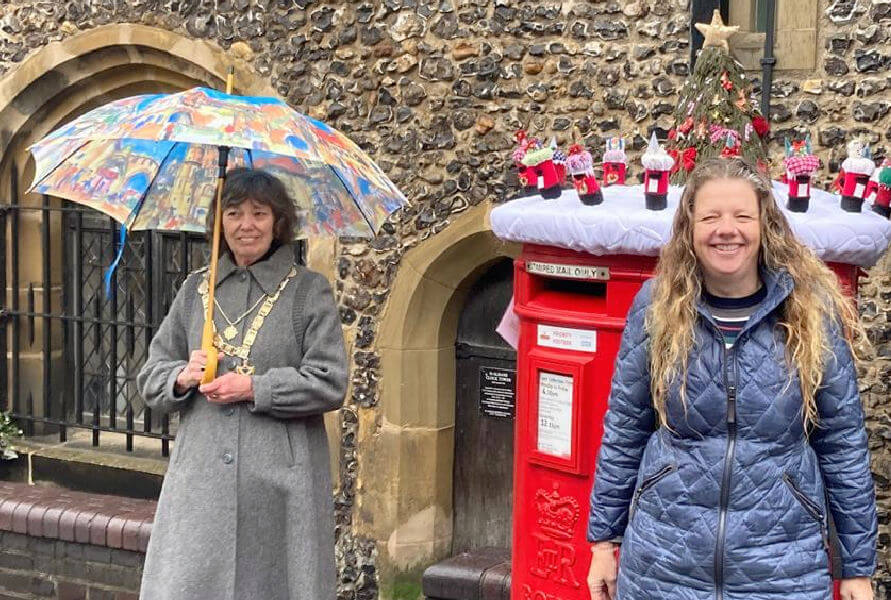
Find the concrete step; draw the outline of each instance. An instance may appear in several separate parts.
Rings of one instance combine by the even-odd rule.
[[[122,434],[103,432],[98,447],[92,446],[92,433],[87,430],[70,430],[67,442],[59,442],[57,435],[29,437],[14,444],[14,450],[21,455],[18,459],[0,471],[0,479],[58,486],[77,491],[157,500],[168,462],[166,458],[161,457],[160,441],[143,438],[134,438],[134,451],[126,452],[126,437]]]

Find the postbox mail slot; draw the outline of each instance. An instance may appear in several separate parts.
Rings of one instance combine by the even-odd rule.
[[[588,297],[605,298],[607,291],[607,283],[603,281],[563,279],[553,278],[543,278],[538,288],[540,294],[555,294]]]
[[[581,322],[595,315],[624,318],[634,297],[646,275],[643,270],[643,262],[625,265],[611,257],[595,257],[569,256],[562,260],[549,261],[546,254],[541,261],[537,257],[517,260],[515,274],[515,308],[527,307],[531,310],[569,317]],[[597,261],[592,264],[583,262],[587,259]]]
[[[528,274],[536,280],[529,287],[529,304],[550,310],[567,311],[576,311],[588,314],[603,314],[607,308],[607,281],[561,279]]]

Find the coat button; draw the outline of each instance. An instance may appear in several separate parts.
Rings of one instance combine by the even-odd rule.
[[[227,452],[223,454],[222,459],[223,463],[229,465],[227,464],[231,464],[234,460],[234,458],[232,454],[228,452]]]
[[[231,416],[234,415],[235,411],[235,408],[231,406],[226,409],[225,413],[227,416]]]
[[[241,277],[240,277],[242,281],[245,281],[247,277],[247,274],[243,272],[242,271]]]

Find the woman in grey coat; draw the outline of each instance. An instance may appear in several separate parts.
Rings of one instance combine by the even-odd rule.
[[[328,452],[323,413],[341,407],[347,382],[346,358],[338,312],[326,278],[295,263],[291,243],[296,217],[293,205],[282,183],[263,171],[239,169],[229,173],[223,190],[221,257],[218,264],[214,311],[215,345],[221,354],[216,379],[199,387],[207,357],[200,347],[207,295],[206,268],[191,274],[184,282],[150,346],[149,357],[138,376],[138,386],[149,407],[158,412],[179,412],[180,423],[173,455],[163,485],[146,558],[141,593],[142,600],[326,600],[335,598],[334,527]]]

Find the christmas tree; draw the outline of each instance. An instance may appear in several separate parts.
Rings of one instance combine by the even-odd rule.
[[[746,79],[741,66],[730,54],[727,38],[739,28],[724,26],[719,11],[715,10],[711,23],[694,25],[704,34],[705,40],[692,73],[681,92],[679,104],[674,115],[676,125],[669,131],[670,154],[676,159],[672,178],[675,183],[683,183],[698,160],[717,156],[742,156],[767,169],[767,154],[766,141],[769,130],[769,124],[751,100],[751,83]]]

